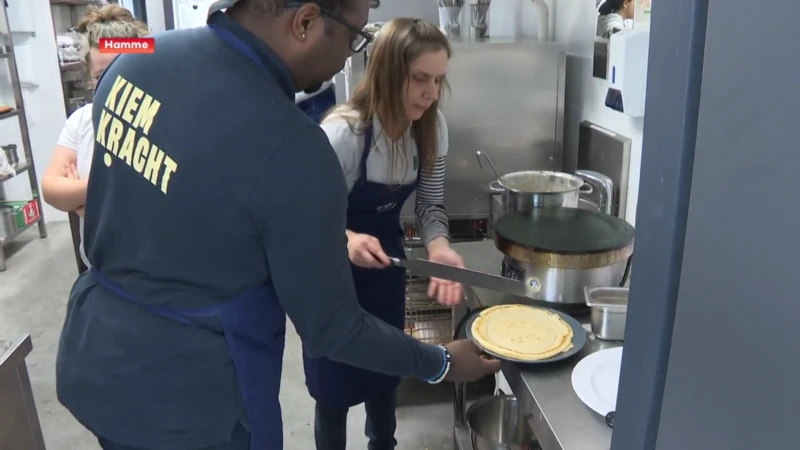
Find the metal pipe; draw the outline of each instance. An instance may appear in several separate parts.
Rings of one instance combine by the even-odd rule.
[[[547,5],[544,0],[531,0],[535,8],[537,13],[538,22],[538,40],[543,41],[549,41],[549,9]]]

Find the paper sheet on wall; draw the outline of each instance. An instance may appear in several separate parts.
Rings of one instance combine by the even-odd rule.
[[[207,19],[209,9],[214,0],[173,0],[174,10],[174,20],[176,29],[185,29],[205,26]]]

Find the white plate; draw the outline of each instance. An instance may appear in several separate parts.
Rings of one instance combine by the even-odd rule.
[[[610,412],[615,410],[618,388],[623,347],[617,347],[596,352],[579,361],[572,373],[572,387],[581,401],[594,411],[603,416]]]

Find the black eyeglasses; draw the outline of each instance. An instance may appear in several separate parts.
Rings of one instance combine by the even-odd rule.
[[[289,8],[297,8],[307,3],[312,3],[318,6],[322,14],[332,19],[342,25],[350,31],[353,36],[351,38],[349,44],[351,50],[356,53],[363,51],[373,39],[373,35],[365,31],[350,23],[338,14],[322,6],[315,2],[299,2],[289,1],[284,4],[284,7]]]

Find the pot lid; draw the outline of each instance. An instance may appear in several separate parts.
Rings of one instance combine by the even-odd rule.
[[[635,228],[622,219],[596,211],[573,208],[554,208],[539,208],[526,212],[511,212],[500,217],[494,224],[495,243],[499,250],[512,257],[527,262],[550,265],[554,267],[577,268],[599,267],[616,263],[629,257],[632,252]]]

